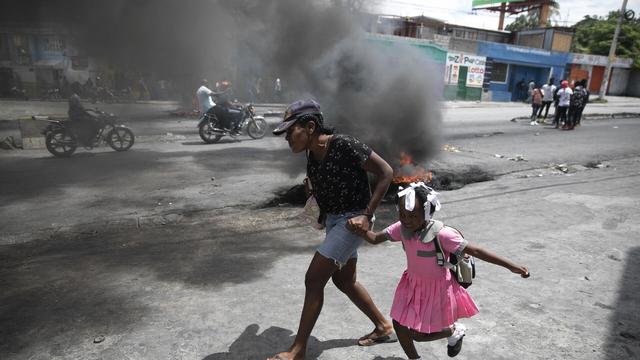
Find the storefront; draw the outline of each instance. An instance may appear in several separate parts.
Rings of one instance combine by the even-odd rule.
[[[481,100],[483,80],[485,73],[486,57],[466,54],[462,53],[452,53],[447,53],[445,68],[445,90],[444,97],[448,100],[468,100],[477,101]]]
[[[533,80],[538,87],[547,82],[552,76],[557,84],[564,77],[565,69],[570,57],[570,53],[557,52],[511,45],[483,42],[479,42],[478,49],[478,55],[486,57],[487,63],[491,68],[490,84],[488,88],[488,94],[486,98],[492,101],[524,101],[527,97],[528,83]]]
[[[599,93],[608,60],[606,56],[572,53],[569,66],[568,64],[569,75],[568,79],[573,82],[585,79],[589,82],[587,87],[592,94]],[[612,72],[609,79],[607,92],[611,95],[624,95],[628,84],[630,71],[633,61],[632,59],[624,58],[616,58],[613,63]]]

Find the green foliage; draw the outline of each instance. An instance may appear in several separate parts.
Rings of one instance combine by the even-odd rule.
[[[540,10],[539,8],[518,16],[514,21],[506,26],[504,30],[511,31],[518,31],[522,30],[539,28]],[[551,18],[555,16],[559,16],[559,3],[556,1],[551,4],[549,16],[546,25],[548,27],[552,26]]]
[[[574,25],[575,32],[571,52],[592,54],[608,56],[616,25],[618,12],[610,12],[607,17],[591,16],[585,16],[584,19]],[[640,68],[640,20],[634,19],[632,20],[623,20],[618,40],[618,45],[616,51],[616,56],[630,58],[634,59],[633,68]]]

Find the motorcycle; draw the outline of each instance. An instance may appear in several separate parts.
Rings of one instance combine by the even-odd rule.
[[[267,124],[263,116],[256,116],[252,103],[249,105],[230,110],[230,116],[239,116],[241,119],[239,127],[243,133],[247,134],[254,139],[259,139],[265,136],[267,129]],[[234,137],[238,135],[224,128],[223,124],[216,115],[208,113],[204,113],[200,118],[198,126],[200,136],[203,141],[209,144],[218,142],[224,136],[228,135]]]
[[[25,90],[17,87],[15,86],[13,86],[10,90],[11,97],[16,99],[25,100],[25,101],[29,100],[29,98]]]
[[[97,110],[86,110],[91,113],[99,128],[96,135],[91,139],[91,143],[83,146],[87,149],[91,149],[105,142],[113,149],[118,152],[130,149],[134,143],[135,137],[133,133],[128,127],[117,123],[117,116]],[[56,157],[67,157],[71,156],[79,145],[78,136],[72,124],[68,121],[47,120],[49,123],[42,133],[45,137],[45,142],[47,150]]]

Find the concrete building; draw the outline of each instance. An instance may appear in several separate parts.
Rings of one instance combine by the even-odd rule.
[[[17,23],[5,23],[0,26],[0,96],[10,96],[10,90],[14,86],[25,90],[30,97],[38,97],[50,89],[59,89],[74,82],[83,83],[88,79],[94,66],[92,59],[75,51],[69,40],[69,33],[65,28],[56,24],[40,24],[36,25]]]

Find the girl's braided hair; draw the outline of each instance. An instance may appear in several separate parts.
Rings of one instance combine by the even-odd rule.
[[[414,188],[414,190],[416,195],[416,199],[417,199],[419,203],[418,205],[422,208],[424,208],[424,204],[427,203],[428,199],[428,195],[430,194],[430,190],[421,186],[418,186]],[[436,211],[436,207],[433,203],[429,203],[430,206],[429,211],[429,215],[434,215],[432,214]],[[396,193],[395,199],[396,205],[399,206],[400,202],[400,198]]]

